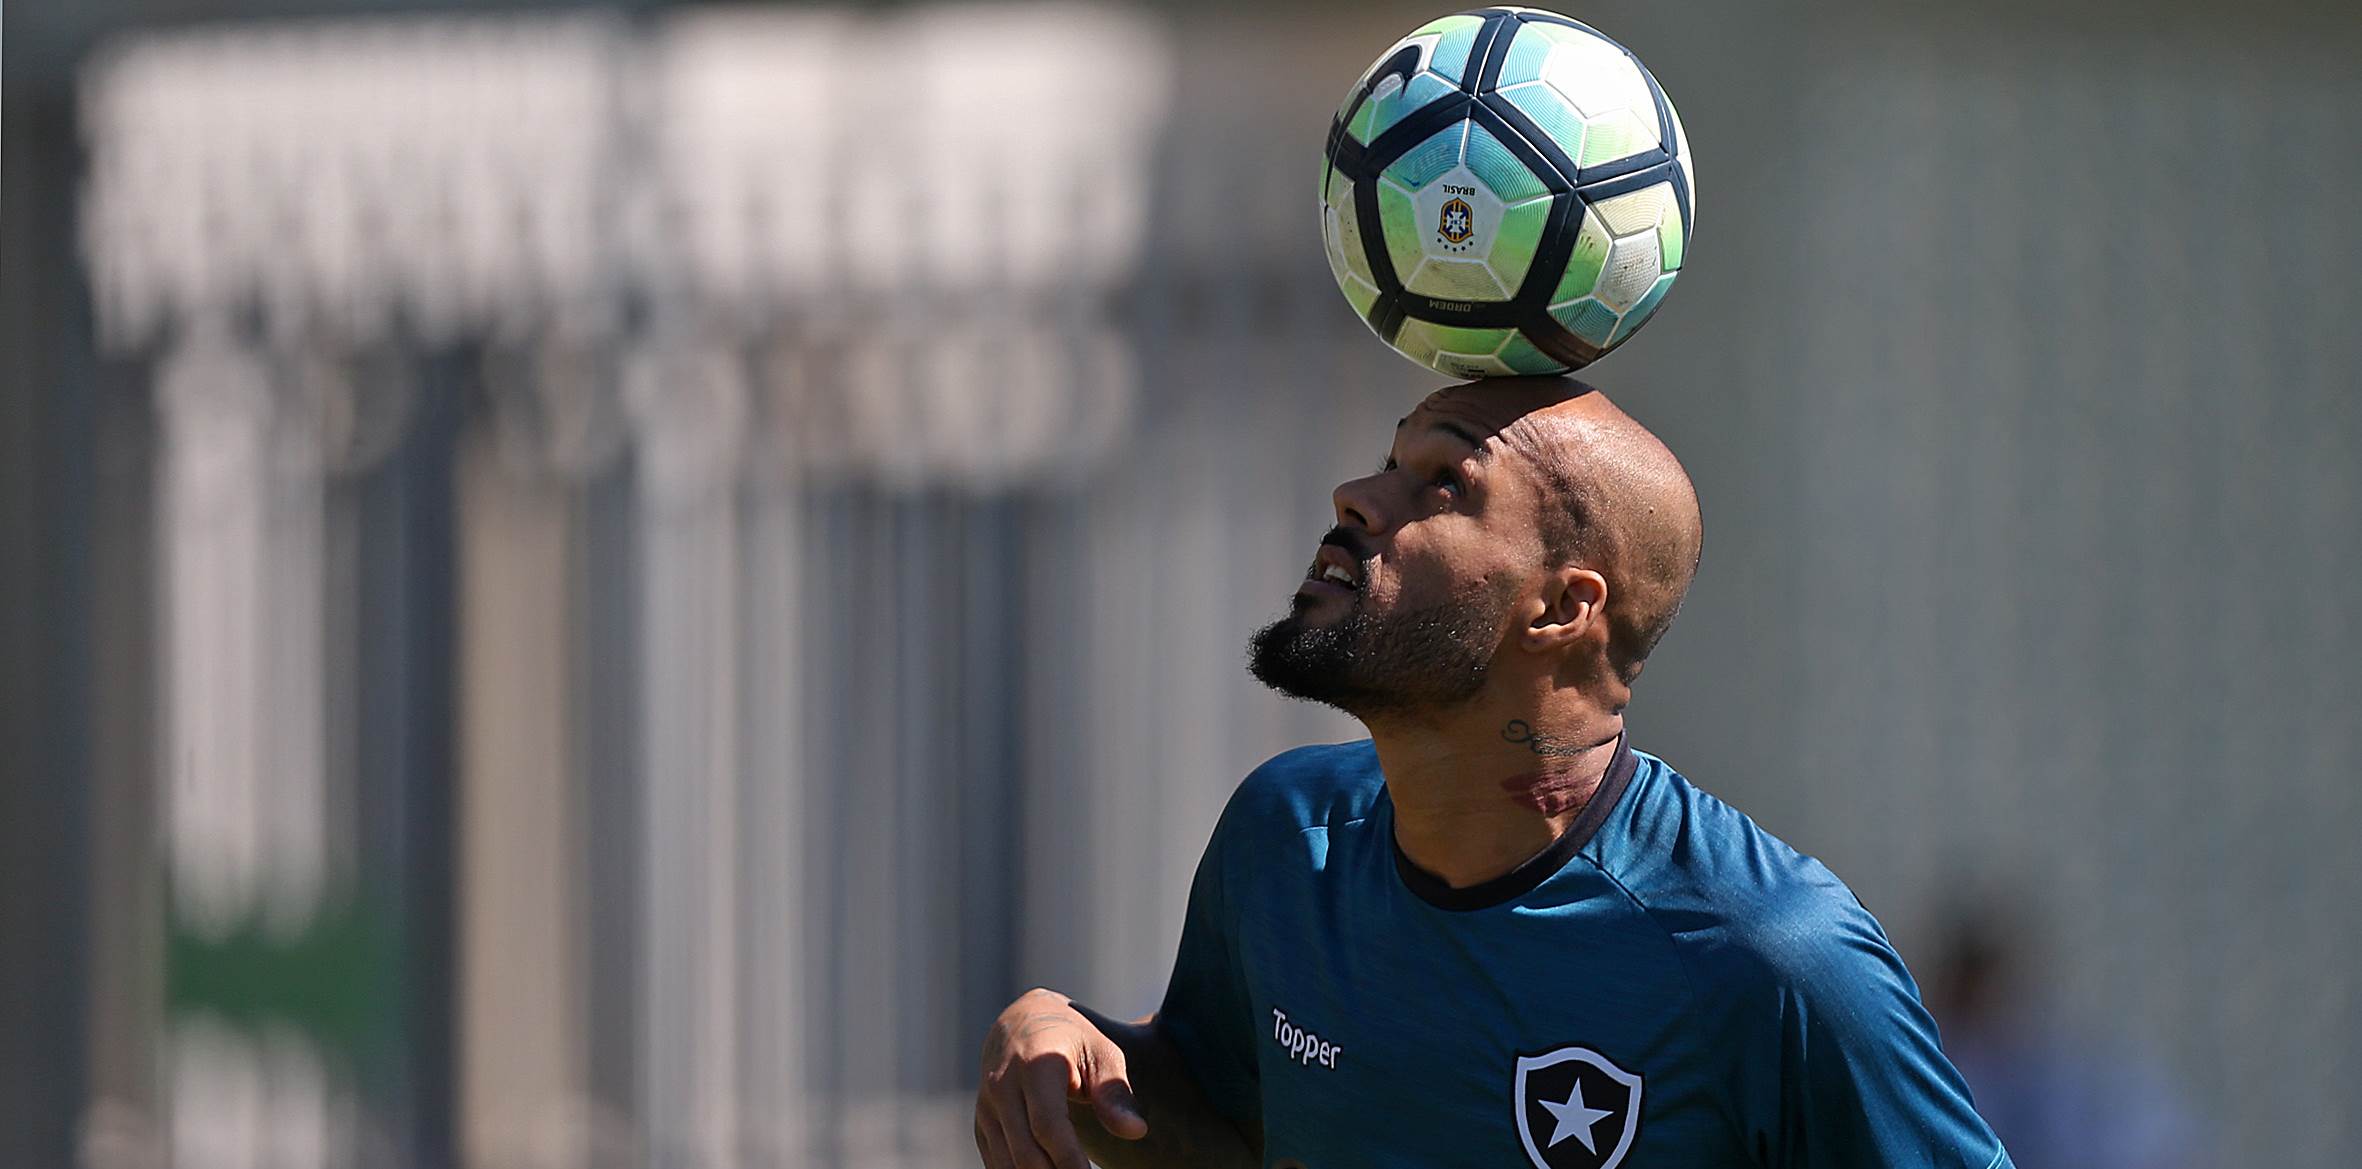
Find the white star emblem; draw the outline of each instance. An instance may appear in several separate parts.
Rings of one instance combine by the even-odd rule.
[[[1596,1155],[1597,1151],[1592,1134],[1592,1127],[1600,1120],[1612,1115],[1612,1110],[1589,1108],[1583,1099],[1580,1081],[1576,1080],[1566,1101],[1553,1103],[1545,1099],[1538,1102],[1556,1119],[1548,1147],[1554,1147],[1571,1136],[1579,1140],[1585,1150]]]

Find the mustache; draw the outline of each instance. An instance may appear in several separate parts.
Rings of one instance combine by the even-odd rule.
[[[1365,564],[1374,558],[1374,552],[1361,542],[1361,538],[1355,533],[1341,526],[1333,526],[1320,540],[1320,545],[1335,545],[1359,562]]]

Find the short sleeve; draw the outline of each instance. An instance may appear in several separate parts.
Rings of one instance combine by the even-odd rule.
[[[1941,1050],[1936,1027],[1903,964],[1868,913],[1856,905],[1773,948],[1781,985],[1780,1119],[1773,1165],[1794,1169],[2011,1169],[2011,1161],[1999,1141],[1975,1110],[1964,1080]]]
[[[1172,978],[1156,1019],[1158,1029],[1174,1043],[1207,1099],[1220,1112],[1249,1133],[1261,1128],[1261,1099],[1254,1043],[1256,1032],[1237,944],[1237,921],[1225,896],[1224,857],[1226,842],[1237,834],[1234,820],[1240,812],[1234,802],[1213,834],[1193,880]]]

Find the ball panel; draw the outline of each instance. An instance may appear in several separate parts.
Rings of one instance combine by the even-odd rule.
[[[1543,19],[1523,22],[1520,29],[1532,40],[1543,46],[1545,52],[1562,44],[1581,42],[1600,43],[1601,37],[1568,23],[1568,18],[1558,17],[1554,14],[1537,12]]]
[[[1375,289],[1377,280],[1369,265],[1367,250],[1354,200],[1352,183],[1340,173],[1332,176],[1330,183],[1330,198],[1324,202],[1322,213],[1323,241],[1333,275],[1342,283],[1349,277]]]
[[[1405,321],[1390,342],[1394,348],[1421,365],[1432,367],[1437,350],[1433,338],[1426,330],[1423,322],[1412,319]]]
[[[1678,270],[1682,264],[1685,242],[1683,228],[1678,211],[1671,211],[1663,217],[1658,226],[1659,247],[1663,268],[1668,271]]]
[[[1411,80],[1405,92],[1405,115],[1427,106],[1440,99],[1458,93],[1458,82],[1440,76],[1433,72],[1422,72]]]
[[[1604,349],[1618,321],[1618,313],[1593,298],[1586,297],[1566,305],[1553,306],[1549,311],[1552,317],[1578,337],[1596,347]]]
[[[1557,305],[1592,292],[1605,265],[1613,239],[1595,212],[1586,210],[1565,272],[1551,297],[1550,304]]]
[[[1516,26],[1508,52],[1504,58],[1495,83],[1497,89],[1521,83],[1541,80],[1555,42],[1550,34],[1560,30],[1559,26],[1537,23],[1521,23]]]
[[[1472,124],[1466,140],[1465,163],[1476,179],[1504,204],[1518,203],[1548,193],[1548,186],[1490,132],[1483,127]]]
[[[1466,13],[1455,13],[1434,19],[1414,30],[1394,47],[1399,48],[1401,44],[1413,42],[1431,36],[1439,37],[1461,22],[1471,20],[1481,21],[1481,17],[1476,17]]]
[[[1523,113],[1570,158],[1579,157],[1585,137],[1585,121],[1565,98],[1546,85],[1534,83],[1503,91],[1499,95]]]
[[[1395,347],[1413,360],[1434,369],[1464,377],[1498,376],[1511,372],[1493,354],[1504,346],[1516,330],[1506,328],[1486,329],[1464,329],[1413,318],[1404,322],[1394,341]]]
[[[1416,191],[1428,185],[1459,164],[1464,140],[1470,125],[1464,121],[1435,133],[1385,167],[1383,174],[1407,190]]]
[[[1496,355],[1517,333],[1511,328],[1466,329],[1413,318],[1406,320],[1396,340],[1396,347],[1420,363],[1451,376],[1477,378],[1510,375],[1515,371]]]
[[[1606,268],[1593,295],[1600,301],[1619,312],[1627,311],[1634,307],[1663,271],[1658,250],[1656,232],[1651,231],[1615,238]]]
[[[1502,286],[1512,294],[1521,287],[1540,247],[1543,231],[1548,221],[1553,199],[1543,196],[1504,208],[1486,260]]]
[[[1427,67],[1456,86],[1463,81],[1476,36],[1483,26],[1485,18],[1470,14],[1457,14],[1434,21],[1423,31],[1434,30],[1441,34]]]
[[[1670,182],[1662,182],[1620,194],[1596,200],[1590,206],[1614,235],[1620,236],[1656,229],[1665,218],[1675,201]]]
[[[1410,193],[1391,181],[1381,177],[1378,186],[1381,225],[1385,245],[1398,281],[1402,280],[1418,268],[1423,258],[1417,208]]]
[[[1513,336],[1496,356],[1501,362],[1515,373],[1523,375],[1545,375],[1565,372],[1569,367],[1543,353],[1520,331]]]
[[[1646,77],[1623,49],[1601,38],[1577,30],[1551,25],[1528,25],[1532,29],[1546,29],[1556,35],[1548,58],[1542,67],[1541,76],[1588,117],[1597,118],[1619,111],[1645,111],[1651,124],[1655,119],[1655,99]]]
[[[1449,375],[1469,379],[1510,376],[1515,372],[1493,355],[1476,355],[1453,353],[1439,353],[1434,363],[1434,368]]]
[[[1486,265],[1499,241],[1506,210],[1471,169],[1462,165],[1447,172],[1415,193],[1416,241],[1428,264],[1416,275],[1405,276],[1404,286],[1412,291],[1439,299],[1461,301],[1506,299],[1514,287]],[[1394,230],[1388,227],[1391,244]],[[1530,263],[1530,247],[1525,260]]]
[[[1329,179],[1328,198],[1322,203],[1322,232],[1324,251],[1333,277],[1349,302],[1365,320],[1379,292],[1370,264],[1354,198],[1354,184],[1341,173],[1332,172]]]
[[[1322,210],[1322,234],[1324,254],[1333,278],[1341,283],[1347,279],[1351,273],[1349,260],[1342,237],[1342,231],[1336,210],[1332,205],[1324,204]]]
[[[1453,260],[1428,257],[1404,283],[1406,289],[1426,296],[1453,301],[1487,301],[1506,299],[1508,293],[1490,269],[1480,260]]]
[[[1619,343],[1648,320],[1676,278],[1676,273],[1668,272],[1658,278],[1649,290],[1632,309],[1625,314],[1611,335],[1610,344]]]
[[[1437,101],[1458,92],[1456,84],[1426,71],[1414,75],[1406,85],[1397,77],[1381,78],[1348,127],[1348,134],[1366,146],[1390,128]]]
[[[1500,349],[1516,331],[1511,328],[1467,328],[1445,325],[1427,321],[1417,321],[1435,341],[1438,350],[1474,355],[1491,355]]]
[[[1581,149],[1575,156],[1580,167],[1589,168],[1626,158],[1659,147],[1659,138],[1652,114],[1645,119],[1641,113],[1631,110],[1619,110],[1603,116],[1594,116],[1588,119]]]

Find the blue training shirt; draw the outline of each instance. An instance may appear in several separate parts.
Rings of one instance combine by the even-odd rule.
[[[1392,808],[1373,746],[1367,741],[1292,750],[1259,767],[1232,796],[1195,875],[1175,970],[1158,1018],[1214,1106],[1262,1137],[1266,1166],[1341,1169],[1389,1166],[1564,1169],[1769,1167],[2007,1169],[2010,1159],[1972,1105],[1907,972],[1877,923],[1837,878],[1654,758],[1619,745],[1600,790],[1554,847],[1500,879],[1457,891],[1408,863],[1394,844]]]

